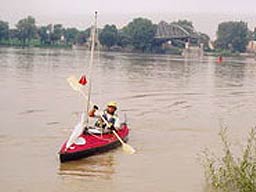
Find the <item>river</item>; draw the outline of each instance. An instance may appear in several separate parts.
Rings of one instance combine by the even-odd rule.
[[[129,138],[129,144],[138,150],[136,154],[132,155],[125,154],[121,148],[102,154],[77,161],[60,164],[58,157],[58,150],[77,122],[84,103],[83,98],[69,87],[66,78],[73,74],[79,76],[83,73],[88,75],[89,53],[83,50],[43,49],[32,48],[26,49],[0,48],[0,114],[1,118],[0,135],[0,152],[1,156],[0,171],[0,191],[23,192],[77,192],[81,191],[100,192],[162,191],[179,192],[204,192],[204,171],[199,158],[202,151],[207,147],[213,150],[218,150],[220,146],[220,140],[218,136],[221,126],[227,126],[229,134],[235,145],[240,146],[245,141],[249,129],[256,125],[256,60],[252,58],[235,57],[224,58],[223,63],[218,64],[215,57],[185,57],[177,56],[103,52],[96,54],[92,82],[92,98],[102,109],[107,101],[114,100],[118,102],[120,114],[126,114],[131,132]]]

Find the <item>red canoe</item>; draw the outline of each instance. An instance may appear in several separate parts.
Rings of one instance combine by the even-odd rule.
[[[97,134],[93,134],[89,132],[85,134],[83,134],[78,138],[83,142],[78,142],[73,144],[67,149],[66,150],[66,145],[67,141],[64,142],[59,153],[60,159],[61,163],[62,162],[79,159],[90,156],[98,153],[107,151],[117,147],[121,145],[120,141],[117,138],[113,133]],[[127,125],[126,124],[122,124],[120,129],[117,132],[120,137],[125,141],[129,140],[128,139],[129,129]]]

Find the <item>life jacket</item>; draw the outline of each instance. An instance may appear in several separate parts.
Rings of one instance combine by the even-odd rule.
[[[104,110],[103,113],[102,117],[110,124],[114,125],[116,121],[117,116],[114,114],[113,116],[112,114],[110,118],[107,117],[111,114],[108,114],[106,110]],[[98,119],[95,124],[95,126],[102,128],[106,128],[107,125],[106,124],[102,119]]]

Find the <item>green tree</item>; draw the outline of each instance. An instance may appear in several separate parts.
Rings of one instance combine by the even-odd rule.
[[[83,31],[79,31],[77,36],[76,41],[79,45],[82,45],[87,42],[88,37],[89,39],[90,34],[89,30],[85,30]]]
[[[127,33],[125,33],[123,29],[122,29],[118,31],[117,37],[117,41],[116,43],[118,46],[125,47],[131,42],[131,39]]]
[[[217,34],[217,39],[215,43],[217,48],[223,49],[230,50],[233,52],[245,52],[246,48],[247,44],[248,46],[249,36],[249,30],[247,24],[247,23],[241,21],[239,22],[235,22],[232,21],[228,22],[224,22],[220,24],[219,23]]]
[[[75,44],[79,34],[79,31],[75,28],[67,28],[64,32],[64,36],[67,44]]]
[[[9,26],[8,22],[0,21],[0,41],[4,39],[8,39]]]
[[[136,18],[131,22],[123,29],[125,34],[128,36],[131,42],[135,49],[142,50],[143,52],[151,50],[154,37],[156,29],[156,26],[152,24],[153,23],[149,20],[144,18]]]
[[[20,38],[19,37],[19,31],[16,29],[9,29],[9,38],[13,40],[16,39]]]
[[[64,29],[61,24],[56,24],[53,26],[53,30],[51,31],[53,31],[50,36],[51,36],[51,40],[52,44],[59,44],[60,41],[64,33]]]
[[[39,27],[38,32],[39,37],[40,39],[40,43],[43,45],[50,44],[50,37],[51,33],[52,25],[47,25],[49,26],[43,26]]]
[[[103,29],[99,35],[99,39],[101,44],[108,47],[109,48],[117,43],[118,33],[118,31],[115,25],[107,25],[109,24],[105,25]]]
[[[31,39],[35,37],[36,33],[36,29],[35,20],[33,17],[29,16],[27,18],[19,20],[16,26],[18,31],[18,37],[20,41],[21,41],[23,46],[25,46],[27,40],[28,44],[29,44]]]

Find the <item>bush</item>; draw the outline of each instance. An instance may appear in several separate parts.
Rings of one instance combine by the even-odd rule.
[[[223,146],[224,155],[219,158],[213,152],[211,156],[208,149],[203,152],[203,165],[205,169],[205,174],[208,187],[208,191],[213,192],[252,192],[256,191],[256,130],[255,128],[250,131],[247,139],[247,143],[244,149],[242,150],[241,157],[237,157],[231,150],[231,145],[228,141],[227,136],[227,129],[225,128],[219,132]]]

